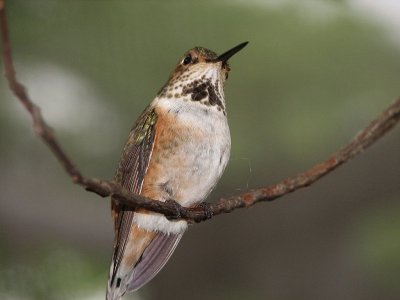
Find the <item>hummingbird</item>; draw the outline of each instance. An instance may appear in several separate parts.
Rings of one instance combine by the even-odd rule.
[[[124,147],[114,180],[127,190],[160,201],[174,200],[184,207],[191,207],[200,205],[216,185],[226,166],[230,155],[231,141],[227,119],[224,86],[230,70],[228,59],[247,45],[247,41],[219,55],[203,47],[196,47],[186,52],[180,60],[166,83],[135,123]],[[112,260],[108,282],[106,300],[118,300],[126,293],[135,291],[151,280],[164,266],[177,246],[188,226],[186,220],[168,220],[165,216],[139,208],[133,209],[112,198],[112,214],[115,231]]]

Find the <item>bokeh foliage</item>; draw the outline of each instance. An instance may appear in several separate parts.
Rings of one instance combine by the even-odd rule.
[[[284,1],[281,5],[270,1],[72,1],[7,1],[7,10],[18,75],[26,85],[34,100],[38,102],[65,147],[86,175],[111,179],[118,160],[121,147],[134,120],[155,95],[184,51],[196,45],[208,47],[220,53],[242,41],[250,40],[249,46],[231,60],[232,69],[226,89],[233,146],[230,163],[224,177],[210,199],[276,181],[301,170],[322,159],[343,144],[399,95],[400,48],[391,43],[383,29],[349,9],[348,1]],[[398,299],[400,226],[398,201],[400,196],[400,141],[398,128],[361,157],[309,189],[270,204],[222,217],[192,228],[163,272],[139,294],[145,299],[205,299],[377,299]],[[1,180],[0,223],[0,297],[6,299],[94,299],[105,287],[112,242],[112,228],[109,212],[109,203],[72,185],[45,147],[32,135],[28,118],[7,89],[3,78],[0,85]]]

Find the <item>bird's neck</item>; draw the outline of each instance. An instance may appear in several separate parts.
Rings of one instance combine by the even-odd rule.
[[[170,82],[164,86],[155,99],[163,99],[167,100],[187,103],[191,107],[206,107],[213,108],[222,113],[225,114],[225,101],[223,84],[218,76],[211,76],[214,74],[206,74],[206,73],[193,80],[190,80],[185,77]],[[175,106],[182,106],[177,103]]]

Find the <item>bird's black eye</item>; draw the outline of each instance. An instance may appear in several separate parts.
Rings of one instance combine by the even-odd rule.
[[[183,63],[185,65],[187,65],[192,62],[192,56],[189,54],[184,58]]]

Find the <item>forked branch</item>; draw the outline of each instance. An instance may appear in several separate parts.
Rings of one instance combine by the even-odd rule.
[[[9,35],[4,5],[4,0],[0,0],[0,23],[3,49],[2,54],[6,77],[8,81],[10,89],[32,117],[34,131],[51,150],[74,183],[81,185],[87,190],[104,197],[112,196],[122,203],[135,207],[139,207],[163,214],[171,219],[185,219],[192,222],[201,222],[219,214],[228,213],[236,209],[250,206],[263,201],[271,201],[302,188],[310,185],[318,180],[363,151],[382,137],[400,121],[400,98],[378,116],[365,128],[360,132],[347,144],[324,161],[316,165],[304,172],[290,177],[276,184],[266,187],[251,190],[245,193],[218,199],[215,203],[189,208],[183,207],[174,201],[163,202],[141,196],[127,191],[115,182],[84,177],[59,144],[52,130],[43,119],[40,109],[31,100],[23,85],[17,79],[12,59]]]

